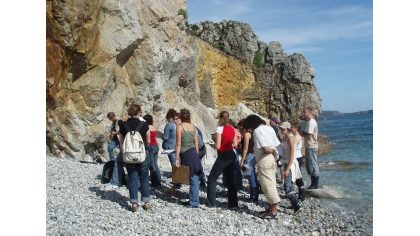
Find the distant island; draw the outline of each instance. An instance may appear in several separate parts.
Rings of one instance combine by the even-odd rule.
[[[348,113],[342,113],[338,111],[334,111],[326,110],[325,111],[321,111],[323,112],[318,116],[318,119],[325,119],[331,117],[345,116],[352,115],[372,114],[373,114],[373,110],[360,111],[356,112]]]

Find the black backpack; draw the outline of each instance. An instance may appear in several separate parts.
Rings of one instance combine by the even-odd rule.
[[[203,135],[201,131],[198,127],[194,127],[197,129],[198,135],[199,141],[198,139],[199,145],[199,153],[198,153],[201,160],[206,154],[206,147],[203,140]]]
[[[109,183],[112,177],[114,165],[115,165],[115,161],[109,161],[105,163],[105,164],[102,171],[101,181],[103,184],[108,183]],[[127,185],[128,181],[126,178],[127,178],[124,168],[122,168],[122,176],[121,185]]]

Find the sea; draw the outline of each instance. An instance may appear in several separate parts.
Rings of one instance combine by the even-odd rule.
[[[328,187],[337,191],[341,194],[341,198],[324,201],[331,201],[340,207],[344,207],[352,210],[360,214],[372,216],[373,208],[373,111],[368,113],[356,114],[352,113],[348,114],[342,114],[338,116],[330,116],[324,117],[318,120],[318,126],[319,132],[327,135],[330,139],[332,143],[332,148],[330,152],[318,157],[318,161],[320,168],[320,185]],[[310,184],[309,177],[303,178]],[[302,168],[303,175],[307,171]]]

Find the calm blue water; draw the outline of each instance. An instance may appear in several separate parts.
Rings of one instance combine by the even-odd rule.
[[[321,168],[320,177],[320,184],[325,185],[332,186],[344,192],[344,198],[333,201],[340,205],[360,213],[372,215],[373,199],[372,195],[373,187],[373,145],[372,141],[373,137],[373,114],[362,114],[360,115],[348,115],[337,117],[333,117],[318,121],[319,132],[328,135],[333,144],[331,152],[317,158],[321,167],[324,163],[324,168]],[[337,161],[345,161],[344,165],[340,165],[325,167],[325,163],[329,161],[331,163],[337,163]],[[351,166],[351,168],[342,168],[347,166]]]

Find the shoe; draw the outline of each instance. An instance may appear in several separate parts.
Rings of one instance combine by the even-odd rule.
[[[143,203],[142,207],[145,211],[146,210],[153,208],[153,206],[150,202],[148,202],[144,204]]]
[[[238,206],[234,206],[232,207],[228,207],[229,210],[235,211],[239,210],[239,207]]]
[[[136,203],[132,203],[131,210],[132,212],[136,212],[138,209],[138,204]]]
[[[208,188],[207,187],[207,186],[206,182],[200,182],[200,187],[204,189]]]
[[[261,219],[265,219],[269,220],[276,219],[277,215],[278,214],[273,214],[269,211],[264,211],[263,213],[259,214],[259,216]]]
[[[150,185],[150,187],[159,188],[163,186],[160,184],[152,184],[154,185]]]
[[[319,177],[320,176],[311,176],[311,184],[307,189],[311,190],[314,189],[318,189]]]
[[[104,188],[105,191],[114,190],[118,189],[119,187],[116,185],[110,184],[112,183],[108,183],[106,184],[105,184],[103,188]]]

